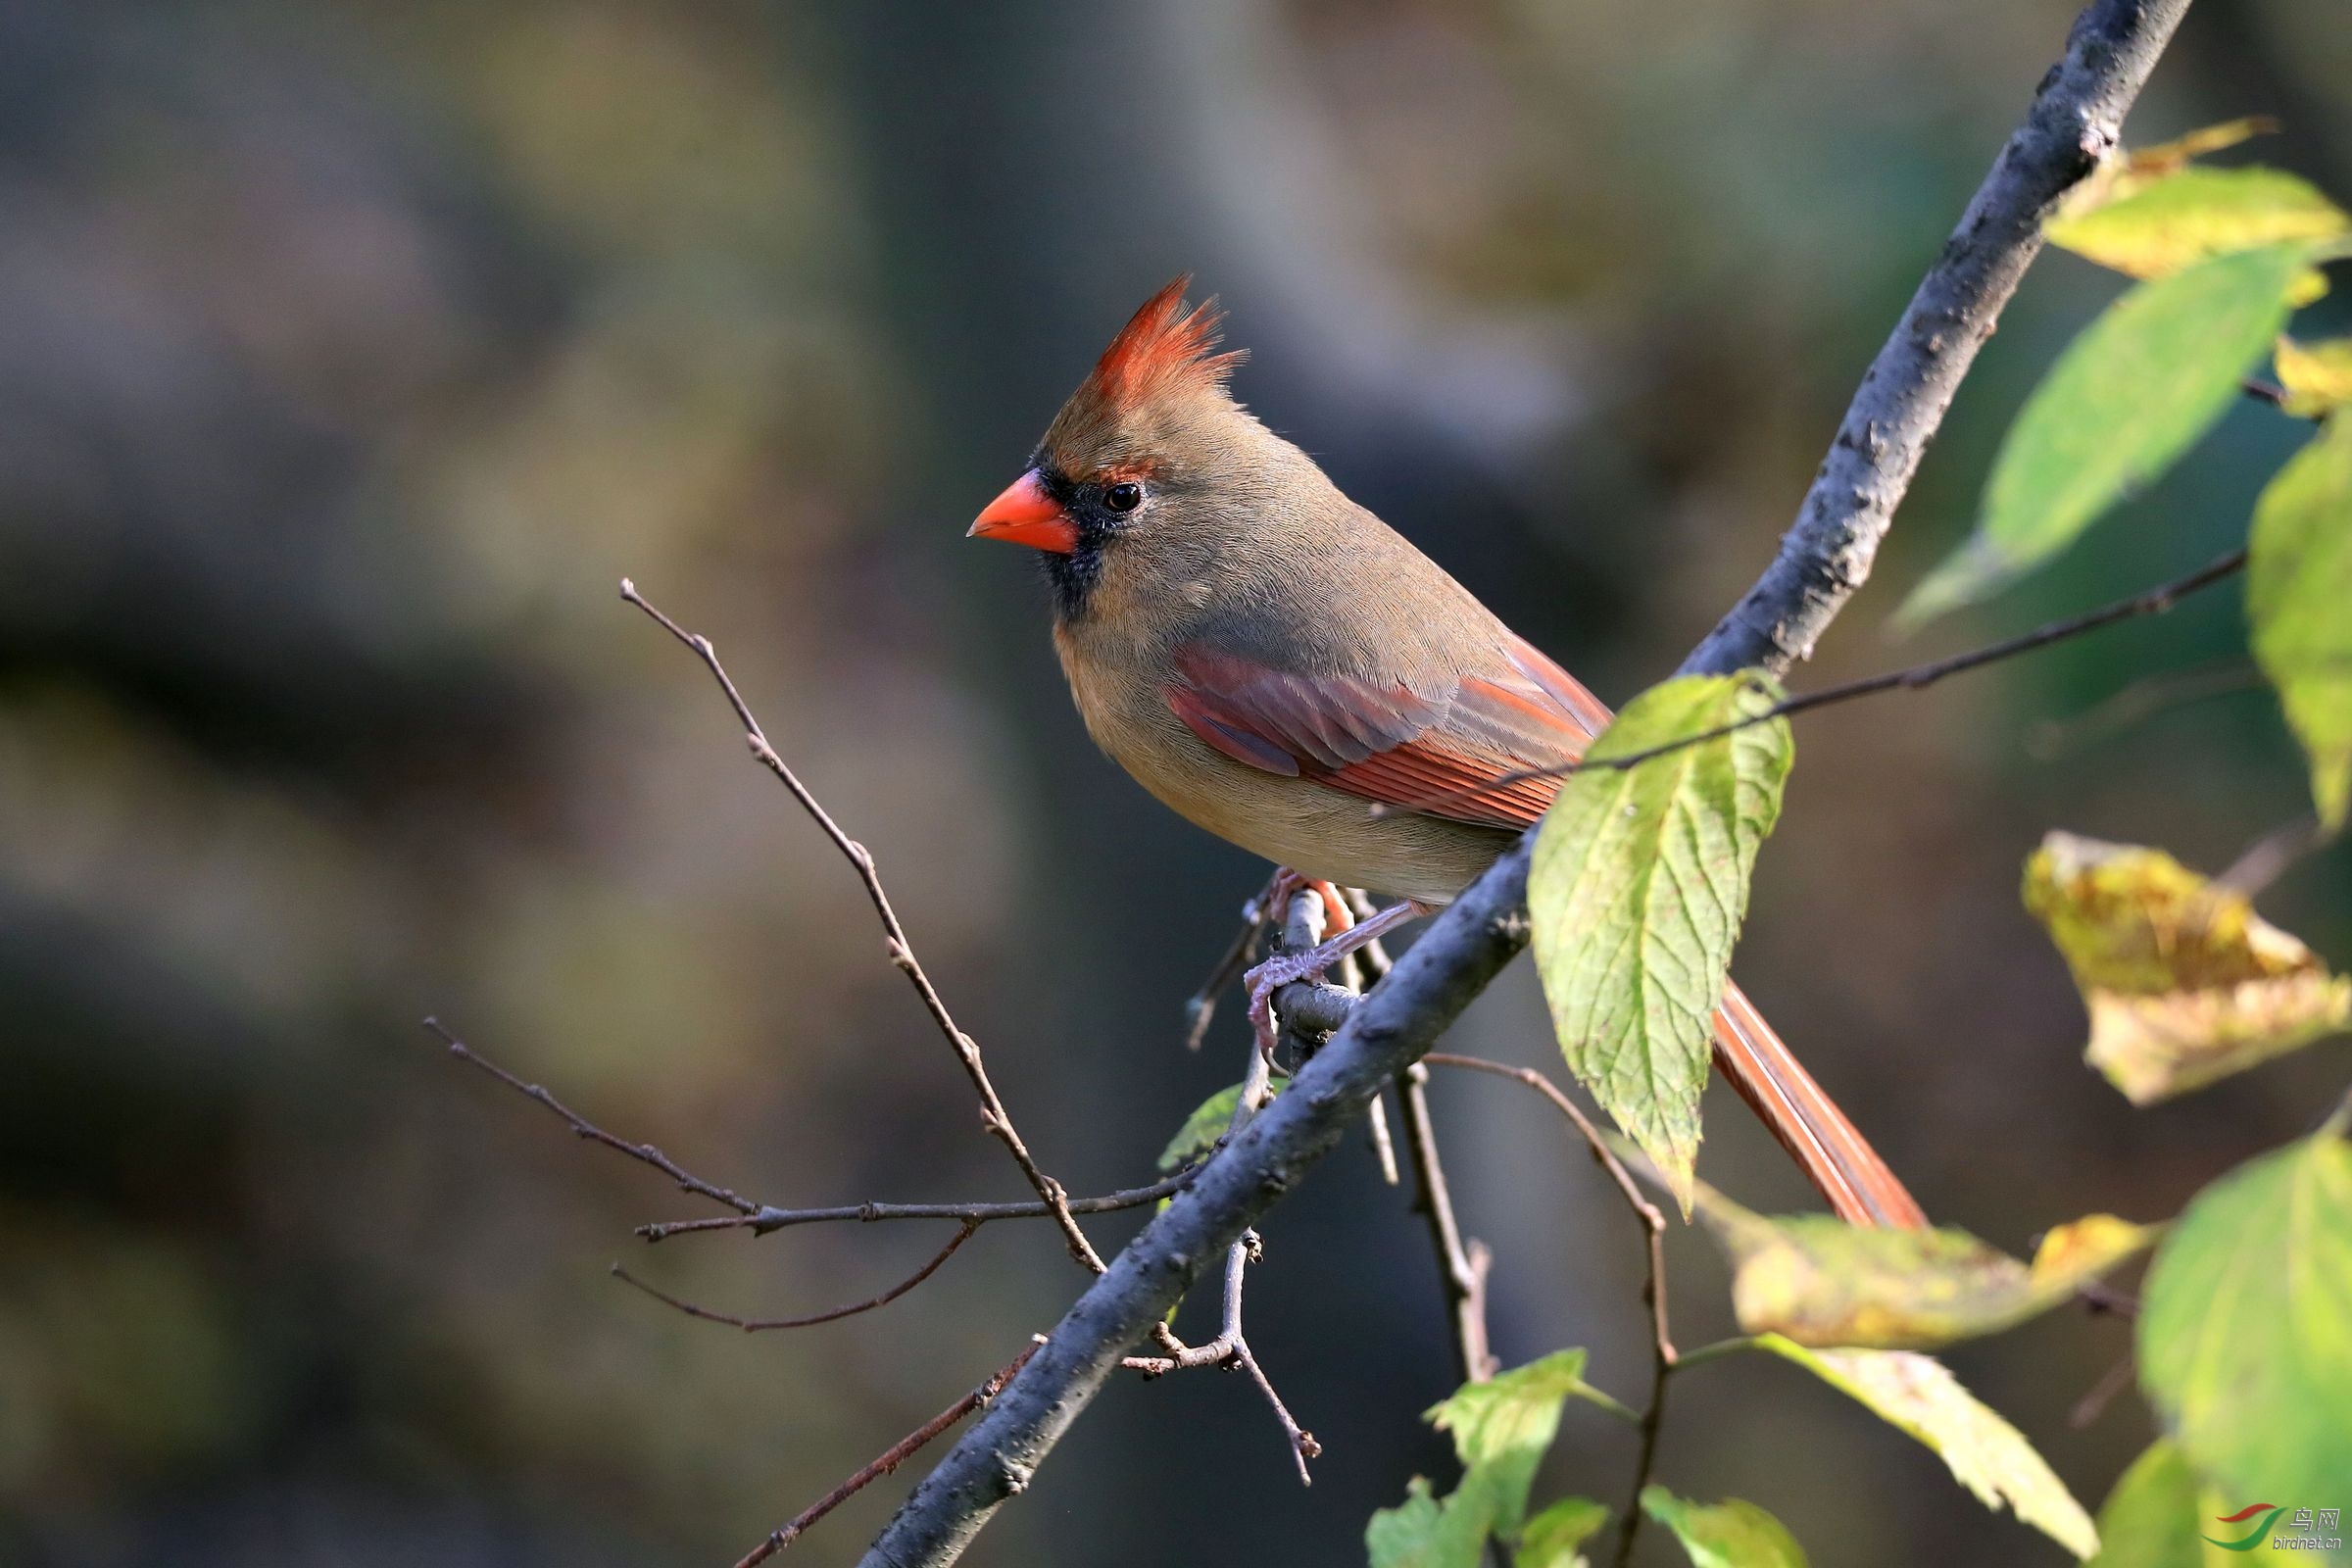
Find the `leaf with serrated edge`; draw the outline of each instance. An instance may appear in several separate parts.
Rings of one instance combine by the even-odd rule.
[[[2184,169],[2197,157],[2239,144],[2257,135],[2277,132],[2278,122],[2267,117],[2248,117],[2193,130],[2177,139],[2137,149],[2120,149],[2066,193],[2051,216],[2053,224],[2129,197]]]
[[[1483,1568],[1492,1516],[1492,1495],[1469,1488],[1442,1501],[1432,1496],[1428,1480],[1417,1475],[1409,1480],[1407,1500],[1396,1507],[1377,1510],[1366,1525],[1365,1543],[1371,1568]]]
[[[2352,416],[2337,416],[2273,478],[2257,502],[2250,538],[2246,605],[2255,659],[2278,689],[2287,717],[2309,759],[2313,792],[2323,823],[2331,828],[2342,825],[2352,799]]]
[[[1542,825],[1528,877],[1532,947],[1558,1038],[1572,1072],[1654,1160],[1688,1213],[1714,1010],[1746,905],[1755,853],[1777,819],[1793,747],[1785,719],[1755,723],[1621,769],[1590,765],[1722,728],[1765,710],[1782,695],[1776,684],[1751,673],[1673,679],[1637,696],[1594,743],[1583,769],[1569,777]]]
[[[1606,1506],[1591,1499],[1571,1495],[1553,1502],[1527,1520],[1512,1560],[1514,1568],[1587,1568],[1587,1560],[1581,1553],[1582,1545],[1602,1528],[1610,1513]]]
[[[1682,1499],[1661,1486],[1643,1487],[1639,1500],[1645,1513],[1675,1534],[1695,1568],[1806,1568],[1807,1558],[1795,1540],[1774,1516],[1756,1504],[1733,1497],[1710,1505]]]
[[[2206,1555],[2200,1544],[2199,1490],[2197,1479],[2174,1444],[2161,1438],[2141,1454],[2115,1484],[2097,1517],[2102,1549],[2086,1568],[2202,1568]]]
[[[2240,395],[2240,378],[2272,344],[2286,317],[2288,287],[2313,255],[2309,244],[2272,246],[2223,256],[2132,289],[2114,303],[2072,343],[2023,406],[1995,457],[1976,533],[1915,589],[1896,613],[1897,624],[1908,627],[1989,595],[2060,553],[2118,499],[2161,474],[2213,425]]]
[[[2191,1202],[2152,1262],[2135,1327],[2142,1388],[2191,1463],[2226,1493],[2291,1503],[2332,1501],[2352,1476],[2352,1155],[2339,1113],[2323,1132],[2249,1162],[2211,1185]]]
[[[2098,1537],[2089,1517],[2028,1441],[2008,1422],[1975,1398],[1939,1361],[1916,1351],[1808,1348],[1775,1333],[1757,1338],[1756,1346],[1803,1366],[1936,1451],[1964,1486],[1991,1509],[2007,1504],[2022,1522],[2035,1527],[2082,1559],[2098,1550]]]
[[[1740,1325],[1745,1333],[1777,1332],[1806,1346],[1927,1348],[2009,1328],[2071,1297],[2079,1286],[2149,1244],[2156,1232],[2107,1215],[2091,1215],[2049,1232],[2031,1266],[1959,1230],[1861,1229],[1828,1215],[1766,1216],[1754,1213],[1702,1183],[1696,1185],[1696,1211],[1724,1248],[1734,1266],[1733,1297]]]
[[[1507,1537],[1518,1530],[1536,1469],[1557,1431],[1563,1399],[1573,1396],[1594,1398],[1596,1393],[1583,1380],[1587,1351],[1575,1348],[1561,1350],[1480,1383],[1469,1383],[1426,1413],[1426,1419],[1450,1434],[1464,1471],[1491,1479],[1496,1493],[1495,1529]]]
[[[2258,166],[2229,169],[2187,168],[2090,211],[2054,219],[2044,228],[2049,242],[2135,278],[2167,275],[2213,257],[2283,242],[2327,239],[2346,232],[2352,220],[2311,183],[2284,172]]]
[[[2333,977],[2302,942],[2260,919],[2242,895],[2216,887],[2161,851],[2052,832],[2027,862],[2022,898],[2064,956],[2089,1012],[2091,1031],[2085,1058],[2135,1103],[2145,1104],[2193,1089],[2341,1030],[2352,1020],[2352,979]]]
[[[1613,1406],[1617,1403],[1583,1381],[1586,1351],[1571,1348],[1480,1383],[1468,1384],[1425,1413],[1425,1418],[1450,1434],[1465,1475],[1455,1491],[1442,1499],[1432,1496],[1426,1480],[1414,1478],[1404,1504],[1377,1512],[1367,1527],[1366,1541],[1374,1568],[1479,1568],[1490,1533],[1508,1541],[1519,1535],[1535,1471],[1557,1432],[1562,1402],[1573,1396]]]
[[[2303,343],[2282,335],[2274,346],[2274,368],[2284,396],[2281,407],[2287,414],[2316,420],[2352,402],[2352,336]]]

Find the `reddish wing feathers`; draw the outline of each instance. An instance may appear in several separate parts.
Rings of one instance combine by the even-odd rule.
[[[1432,694],[1356,677],[1296,675],[1194,645],[1177,653],[1183,682],[1167,691],[1169,706],[1200,738],[1234,760],[1271,773],[1315,779],[1364,799],[1482,825],[1521,828],[1539,818],[1560,787],[1558,777],[1494,782],[1512,773],[1573,760],[1611,718],[1608,709],[1542,653],[1513,635],[1501,650],[1508,671],[1463,677],[1448,692]],[[1897,1177],[1795,1059],[1737,987],[1728,985],[1715,1024],[1717,1065],[1843,1218],[1856,1225],[1924,1226],[1925,1216]]]
[[[1200,739],[1235,760],[1269,772],[1313,778],[1367,800],[1482,825],[1522,828],[1538,818],[1559,789],[1557,777],[1495,782],[1513,773],[1572,761],[1608,718],[1607,710],[1544,655],[1512,636],[1494,673],[1465,676],[1448,691],[1427,692],[1353,676],[1295,674],[1192,644],[1177,654],[1183,682],[1166,693],[1170,707]]]

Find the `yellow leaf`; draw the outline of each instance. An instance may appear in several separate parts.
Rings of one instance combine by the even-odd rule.
[[[2159,850],[2104,843],[2054,831],[2027,861],[2023,898],[2066,958],[2091,1017],[2086,1058],[2135,1103],[2146,1104],[2208,1083],[2345,1028],[2352,1020],[2352,980],[2332,976],[2302,942],[2260,919],[2242,895],[2214,885]]]
[[[2051,220],[2064,220],[2133,194],[2157,180],[2181,171],[2197,156],[2234,146],[2254,136],[2277,132],[2279,122],[2268,117],[2249,117],[2194,130],[2175,140],[2136,150],[2120,150],[2064,195]]]
[[[2006,1329],[2063,1300],[2083,1283],[2151,1243],[2157,1231],[2106,1215],[2093,1215],[2050,1231],[2031,1266],[1960,1230],[1863,1229],[1826,1215],[1760,1216],[1700,1182],[1695,1189],[1696,1210],[1733,1260],[1735,1312],[1744,1333],[1776,1332],[1805,1346],[1927,1348]]]
[[[2084,210],[2064,212],[2044,225],[2049,242],[2138,279],[2162,276],[2220,255],[2280,243],[2329,239],[2352,232],[2352,219],[2309,183],[2283,171],[2255,167],[2223,170],[2189,167],[2145,181],[2132,191]]]
[[[2029,1442],[2002,1417],[1976,1399],[1939,1361],[1916,1352],[1867,1349],[1824,1350],[1799,1347],[1783,1336],[1766,1334],[1755,1346],[1804,1367],[1941,1455],[1956,1479],[1988,1507],[2010,1506],[2020,1521],[2038,1529],[2082,1559],[2098,1551],[2098,1535],[2089,1517]]]
[[[2287,396],[2282,406],[2287,413],[2306,418],[2321,418],[2336,408],[2352,403],[2352,337],[2338,338],[2304,345],[2282,335],[2277,342],[2274,359],[2278,377]]]

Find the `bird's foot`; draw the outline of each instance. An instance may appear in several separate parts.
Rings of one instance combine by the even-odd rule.
[[[1319,978],[1327,969],[1402,924],[1431,911],[1412,900],[1393,905],[1359,922],[1353,920],[1330,884],[1295,879],[1286,887],[1278,877],[1277,892],[1285,905],[1295,892],[1317,889],[1340,919],[1337,934],[1305,952],[1276,956],[1250,969],[1244,977],[1250,994],[1249,1015],[1261,1053],[1271,1061],[1277,1038],[1271,1004],[1276,991],[1298,981]]]

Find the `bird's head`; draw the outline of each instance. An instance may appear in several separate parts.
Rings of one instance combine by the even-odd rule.
[[[1187,275],[1161,288],[1121,329],[1053,421],[1030,458],[1028,468],[982,512],[967,533],[1028,546],[1041,552],[1063,619],[1081,617],[1105,571],[1138,571],[1215,549],[1221,531],[1246,526],[1248,491],[1277,441],[1231,398],[1225,382],[1244,352],[1216,352],[1221,315],[1211,301],[1186,309]]]

